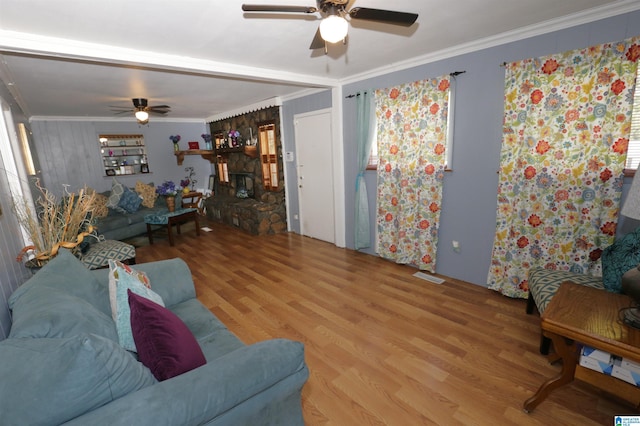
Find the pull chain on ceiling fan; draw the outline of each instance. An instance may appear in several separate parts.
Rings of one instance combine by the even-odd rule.
[[[350,19],[359,19],[379,22],[407,27],[413,25],[419,14],[386,10],[357,7],[353,8],[348,11],[346,9],[349,0],[317,0],[317,7],[293,6],[242,4],[242,11],[247,12],[303,13],[307,14],[320,13],[322,20],[309,49],[325,48],[325,54],[327,50],[326,43],[336,43],[340,41],[346,42],[348,27],[347,15]]]

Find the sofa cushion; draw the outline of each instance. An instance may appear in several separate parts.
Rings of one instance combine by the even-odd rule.
[[[113,319],[115,322],[119,341],[121,346],[126,349],[135,352],[137,351],[132,333],[130,316],[131,314],[128,299],[128,290],[164,306],[162,299],[159,295],[152,291],[150,282],[145,273],[137,270],[118,261],[109,260],[109,297],[111,305]]]
[[[81,334],[73,337],[60,339],[6,339],[0,343],[0,375],[2,382],[0,389],[0,411],[3,425],[43,425],[60,424],[95,409],[131,392],[153,385],[156,381],[150,371],[114,342],[91,334]],[[24,367],[28,359],[28,368]]]
[[[118,207],[122,208],[126,213],[132,213],[136,212],[139,208],[142,202],[142,200],[138,194],[134,191],[133,191],[128,188],[124,187],[124,191],[118,203]]]
[[[557,291],[561,283],[565,281],[569,281],[586,286],[600,289],[604,289],[602,278],[584,274],[567,271],[562,271],[539,268],[531,268],[528,273],[528,281],[529,291],[533,298],[539,313],[542,314]]]
[[[145,184],[141,181],[137,181],[135,186],[135,190],[142,198],[142,205],[148,208],[153,208],[158,195],[155,188],[153,184]]]
[[[55,288],[40,286],[29,291],[14,304],[12,312],[12,325],[9,336],[11,338],[19,338],[68,337],[83,333],[92,333],[117,342],[118,336],[113,320],[108,316],[83,299]]]
[[[169,307],[169,309],[183,321],[197,340],[208,362],[210,362],[228,353],[241,347],[246,346],[233,333],[198,300],[194,298]]]
[[[147,299],[127,290],[131,312],[131,323],[133,335],[141,362],[150,369],[154,376],[160,381],[168,379],[192,370],[206,364],[206,359],[196,339],[179,317],[167,309]]]
[[[617,293],[621,293],[621,283],[622,275],[633,268],[637,267],[640,262],[640,227],[634,231],[627,234],[621,239],[617,240],[610,246],[604,249],[601,256],[601,260],[603,273],[602,279],[604,287],[609,291]]]
[[[108,294],[108,287],[99,283],[92,272],[87,269],[68,249],[61,249],[56,257],[51,260],[37,273],[22,285],[10,296],[8,304],[10,309],[14,309],[20,298],[36,288],[45,287],[53,288],[85,300],[102,312],[107,314],[111,313]]]

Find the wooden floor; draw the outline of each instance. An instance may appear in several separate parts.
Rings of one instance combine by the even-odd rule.
[[[137,249],[138,263],[173,257],[182,257],[191,267],[199,299],[241,339],[248,344],[276,337],[288,338],[304,342],[310,377],[302,393],[306,425],[612,425],[615,414],[638,414],[631,408],[583,383],[575,382],[555,392],[530,415],[522,411],[522,403],[534,393],[541,383],[559,371],[559,365],[551,365],[539,353],[539,316],[525,314],[525,301],[510,299],[482,287],[450,279],[439,285],[413,277],[414,269],[309,238],[287,233],[270,236],[251,236],[225,225],[208,224],[213,229],[197,238],[193,229],[177,236],[174,248],[165,239]]]

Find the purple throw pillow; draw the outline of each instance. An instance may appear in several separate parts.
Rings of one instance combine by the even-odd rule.
[[[206,364],[206,359],[197,341],[189,329],[179,317],[164,307],[150,300],[140,296],[128,290],[128,296],[131,313],[130,317],[133,337],[137,348],[140,361],[149,368],[158,381],[162,381],[176,376]]]

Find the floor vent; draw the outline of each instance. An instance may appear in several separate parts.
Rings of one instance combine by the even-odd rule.
[[[445,280],[428,274],[423,272],[417,272],[413,274],[413,276],[436,284],[441,284],[445,282]]]

